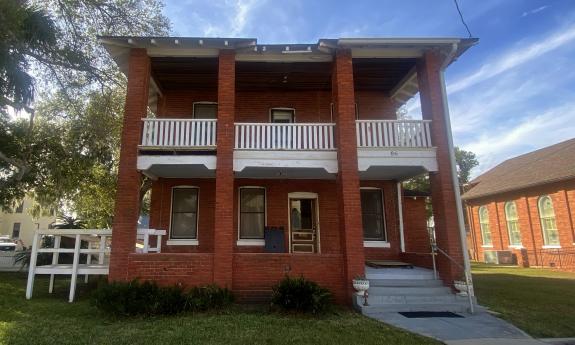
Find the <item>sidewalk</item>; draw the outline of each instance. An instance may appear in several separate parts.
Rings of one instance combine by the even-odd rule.
[[[484,311],[479,311],[474,315],[462,313],[463,318],[432,317],[430,318],[407,318],[398,313],[380,313],[369,316],[392,325],[409,331],[415,333],[434,338],[444,342],[449,345],[474,345],[478,344],[495,345],[540,345],[544,343],[531,337],[515,326]]]

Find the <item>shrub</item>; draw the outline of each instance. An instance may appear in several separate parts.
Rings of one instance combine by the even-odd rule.
[[[146,316],[157,315],[172,315],[187,311],[204,311],[224,307],[234,302],[230,290],[220,288],[214,285],[203,287],[196,287],[188,292],[177,286],[165,287],[160,287],[154,282],[140,282],[135,280],[130,282],[114,282],[100,286],[93,293],[93,304],[99,309],[107,313],[117,316],[127,316],[142,315]]]
[[[316,314],[323,312],[331,305],[332,299],[332,295],[329,290],[320,286],[316,283],[303,277],[293,278],[287,276],[273,287],[272,300],[272,307],[278,307],[284,310]]]

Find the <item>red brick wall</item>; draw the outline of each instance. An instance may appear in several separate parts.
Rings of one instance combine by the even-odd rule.
[[[202,254],[173,254],[168,253],[138,254],[133,253],[128,256],[129,279],[151,280],[163,285],[173,285],[180,284],[187,287],[206,285],[213,283],[213,254],[202,253]]]
[[[403,211],[404,233],[406,252],[425,253],[430,253],[430,241],[427,229],[426,208],[426,201],[424,197],[403,197]]]
[[[538,201],[540,196],[549,195],[553,202],[561,247],[566,249],[575,247],[573,234],[574,228],[573,219],[575,219],[573,211],[575,207],[575,180],[560,182],[532,188],[467,201],[468,211],[471,215],[471,229],[470,236],[474,237],[476,245],[477,260],[484,261],[484,250],[512,250],[517,256],[520,264],[522,264],[520,250],[509,247],[509,238],[504,210],[505,202],[514,201],[517,206],[522,242],[523,247],[529,251],[540,250],[544,245],[542,229],[538,209]],[[479,208],[484,205],[488,208],[490,219],[490,225],[493,242],[493,248],[483,248],[478,214]]]
[[[332,122],[330,105],[332,100],[330,91],[270,91],[236,91],[235,122],[269,122],[269,109],[277,107],[295,108],[296,122],[305,123]],[[202,101],[217,102],[217,92],[213,90],[168,90],[164,92],[164,97],[158,104],[158,117],[183,118],[190,118],[193,114],[193,103]],[[357,91],[356,98],[360,119],[396,119],[396,104],[384,92],[368,91]]]
[[[145,49],[134,49],[130,50],[128,80],[121,141],[120,159],[118,170],[117,187],[113,225],[114,233],[112,245],[112,252],[108,280],[125,280],[128,276],[127,254],[134,252],[136,241],[136,231],[140,208],[139,195],[141,180],[141,175],[136,168],[138,149],[142,127],[141,118],[146,115],[150,73],[150,61]]]
[[[456,196],[453,183],[453,177],[451,163],[454,159],[449,150],[449,129],[444,116],[446,110],[442,91],[443,87],[441,77],[441,65],[443,61],[442,55],[437,51],[427,51],[417,64],[417,74],[420,93],[422,116],[424,120],[432,120],[431,131],[432,141],[436,147],[436,154],[438,166],[438,171],[429,174],[431,185],[431,195],[433,207],[436,239],[439,247],[445,251],[456,261],[463,265],[463,254],[458,219]],[[461,277],[462,273],[459,267],[443,256],[439,256],[437,261],[439,273],[444,281],[450,282]]]

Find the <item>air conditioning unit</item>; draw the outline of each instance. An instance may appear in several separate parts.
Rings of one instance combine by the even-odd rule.
[[[512,265],[517,264],[517,260],[516,255],[509,251],[503,251],[505,250],[497,251],[492,250],[490,251],[484,251],[484,259],[485,263],[495,264]]]

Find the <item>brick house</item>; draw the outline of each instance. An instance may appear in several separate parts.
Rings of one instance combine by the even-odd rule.
[[[347,303],[353,292],[351,279],[366,272],[365,260],[399,260],[430,268],[431,262],[423,199],[413,196],[402,197],[401,181],[423,173],[430,173],[437,243],[456,263],[441,255],[437,260],[438,273],[448,285],[461,275],[457,262],[463,266],[465,251],[458,212],[458,190],[454,188],[454,159],[443,75],[443,70],[477,41],[473,39],[321,39],[315,44],[284,44],[264,45],[251,38],[101,37],[100,41],[128,78],[109,276],[109,280],[148,279],[167,284],[198,285],[212,283],[231,288],[238,297],[248,300],[269,292],[271,286],[286,274],[303,275],[331,289],[339,303]],[[143,174],[152,179],[150,228],[168,230],[159,253],[134,253],[139,206],[139,192]],[[398,120],[397,109],[419,91],[423,120]]]
[[[469,240],[471,256],[478,261],[499,262],[504,263],[515,262],[526,267],[533,266],[541,266],[568,269],[575,269],[575,232],[574,228],[575,210],[575,138],[507,160],[470,182],[470,189],[462,196],[467,205],[468,218],[470,222]]]

